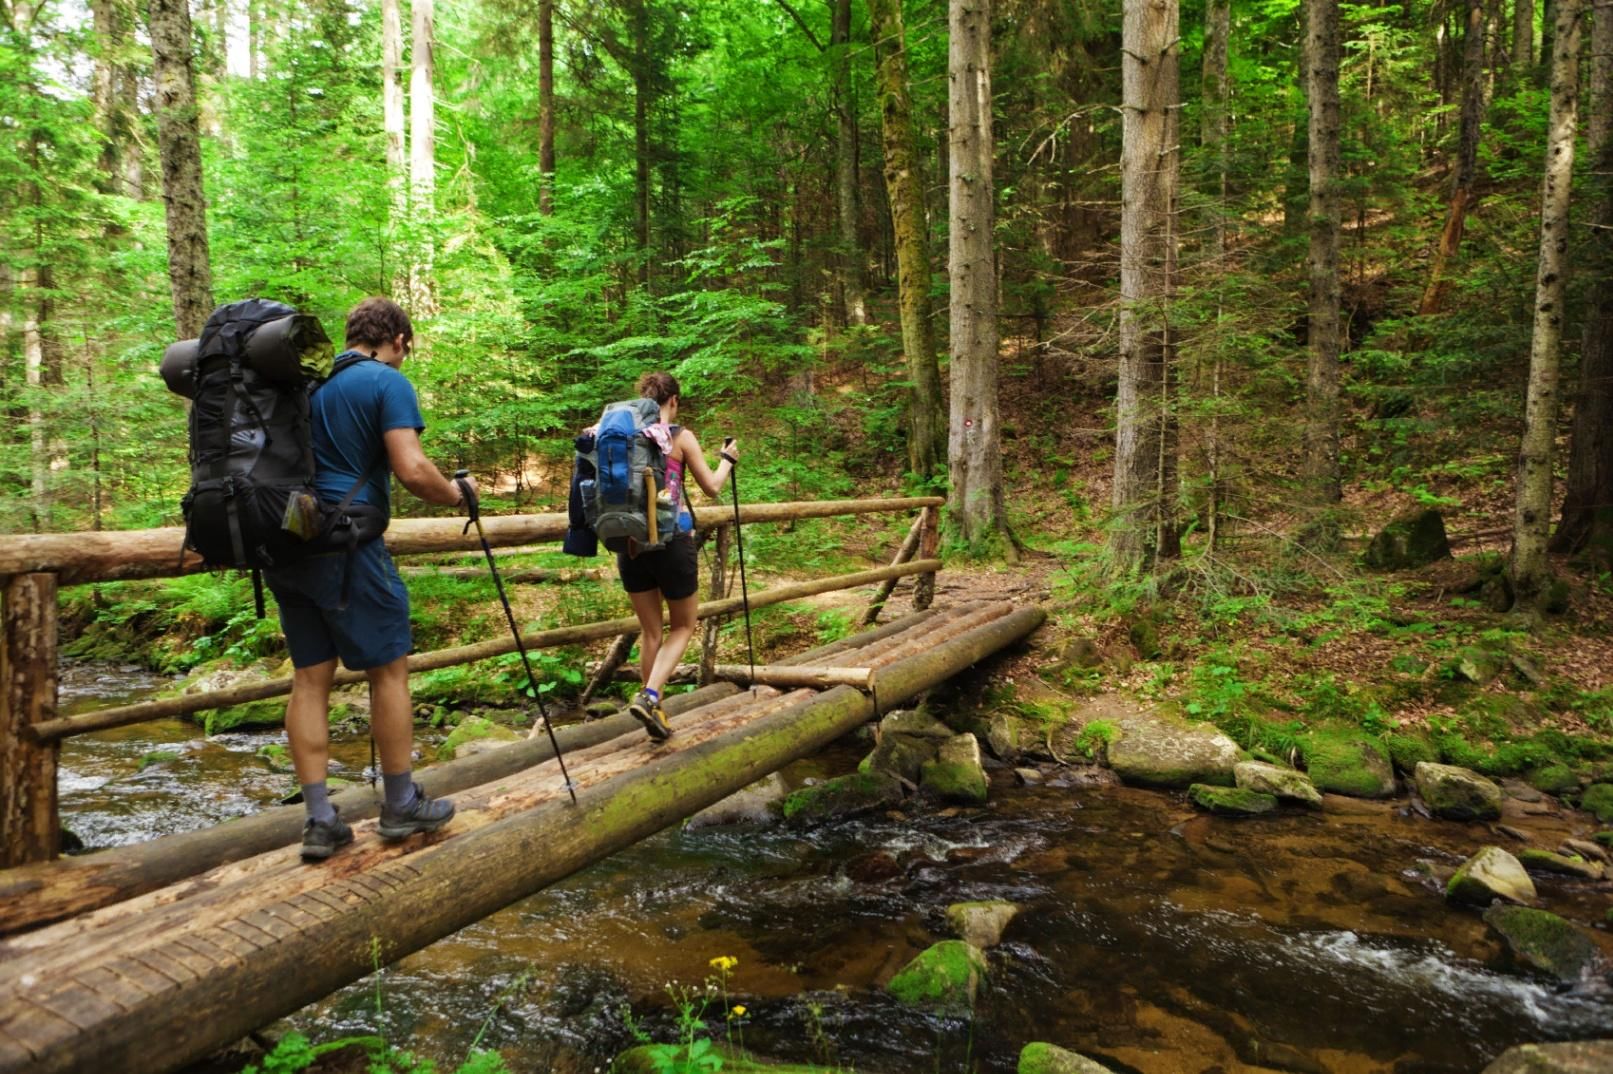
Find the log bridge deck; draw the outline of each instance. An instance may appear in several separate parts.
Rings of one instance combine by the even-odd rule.
[[[1026,636],[1044,620],[1042,610],[990,602],[922,612],[784,662],[801,666],[873,669],[867,690],[844,684],[822,689],[715,683],[674,699],[671,741],[652,744],[625,715],[560,730],[578,800],[572,805],[546,741],[534,739],[423,772],[432,793],[453,793],[459,814],[439,833],[386,845],[371,820],[355,823],[356,841],[321,866],[302,865],[297,854],[301,807],[288,807],[199,832],[75,859],[28,865],[0,872],[0,1074],[97,1069],[124,1072],[173,1070],[408,954],[710,805]],[[362,802],[354,802],[343,814],[362,815]]]

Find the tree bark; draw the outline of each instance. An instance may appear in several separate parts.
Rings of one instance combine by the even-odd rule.
[[[1307,261],[1309,289],[1307,400],[1305,421],[1304,470],[1310,504],[1318,512],[1311,525],[1329,529],[1322,515],[1341,500],[1340,451],[1340,419],[1341,285],[1339,272],[1340,196],[1340,98],[1339,94],[1340,28],[1338,0],[1306,0],[1309,17],[1306,38],[1309,127],[1309,251]]]
[[[631,0],[630,9],[632,24],[633,44],[630,71],[634,87],[635,187],[634,212],[635,241],[639,256],[638,279],[640,286],[648,288],[650,277],[651,183],[652,172],[649,110],[652,92],[649,47],[649,23],[648,0]]]
[[[1457,255],[1463,235],[1466,214],[1473,201],[1477,172],[1478,146],[1483,117],[1485,78],[1485,18],[1483,0],[1469,0],[1468,16],[1465,30],[1463,84],[1458,151],[1447,220],[1442,232],[1433,262],[1429,281],[1421,301],[1419,314],[1425,316],[1439,313],[1449,290],[1449,281],[1446,274],[1448,263]]]
[[[1211,170],[1208,187],[1214,201],[1210,213],[1209,264],[1213,273],[1220,273],[1226,256],[1227,239],[1230,114],[1229,46],[1230,34],[1230,0],[1207,0],[1202,78],[1201,145]],[[1214,554],[1218,547],[1222,509],[1221,435],[1219,398],[1222,373],[1220,346],[1216,346],[1208,357],[1211,407],[1205,431],[1206,498],[1205,543],[1207,553]],[[1218,299],[1215,314],[1218,326],[1224,315]]]
[[[388,174],[388,187],[392,195],[392,209],[394,226],[406,220],[408,200],[405,181],[407,171],[405,102],[403,84],[403,41],[401,0],[381,0],[383,121],[386,144],[385,157]]]
[[[711,545],[710,570],[707,592],[708,599],[717,600],[727,596],[730,583],[728,568],[728,555],[731,527],[724,525],[716,529]],[[707,618],[703,625],[699,680],[703,684],[714,681],[719,632],[723,624],[717,617]]]
[[[1309,151],[1309,124],[1307,115],[1296,115],[1291,134],[1284,186],[1283,209],[1283,235],[1296,236],[1302,231],[1309,194],[1307,187],[1307,174]],[[1300,47],[1296,50],[1297,84],[1309,98],[1309,50],[1304,39],[1307,33],[1310,19],[1309,10],[1310,0],[1299,0],[1297,13],[1299,24]]]
[[[412,67],[410,89],[410,180],[414,226],[417,230],[415,261],[411,268],[411,302],[417,315],[435,313],[433,220],[435,215],[434,29],[434,0],[412,0]]]
[[[1120,354],[1116,409],[1116,447],[1112,505],[1119,523],[1111,531],[1110,548],[1118,565],[1131,571],[1176,553],[1175,500],[1171,392],[1175,345],[1170,324],[1170,308],[1175,288],[1177,245],[1175,222],[1178,180],[1179,36],[1176,0],[1127,0],[1123,15],[1122,75],[1123,85]]]
[[[1519,456],[1511,570],[1516,607],[1530,607],[1545,593],[1551,578],[1546,551],[1553,485],[1553,450],[1558,417],[1558,387],[1565,279],[1569,270],[1570,200],[1577,120],[1582,0],[1557,0],[1552,40],[1549,126],[1543,182],[1538,268],[1524,431]]]
[[[555,176],[555,141],[554,60],[554,0],[539,0],[538,9],[539,56],[539,150],[540,172],[539,211],[544,216],[553,214],[553,188]]]
[[[865,255],[859,240],[858,221],[860,216],[857,156],[858,127],[851,75],[851,0],[832,0],[831,49],[837,129],[836,148],[836,199],[838,234],[841,259],[841,281],[845,321],[849,325],[864,325],[868,322],[865,275]]]
[[[57,779],[58,744],[34,742],[27,732],[33,726],[55,717],[57,701],[57,587],[55,575],[40,573],[15,577],[6,584],[0,607],[0,764],[0,869],[55,858],[59,842]]]
[[[1534,65],[1534,0],[1515,0],[1513,24],[1511,65],[1518,84],[1526,84]]]
[[[925,525],[925,515],[922,511],[915,519],[897,552],[891,562],[892,566],[904,563],[911,559],[918,549]],[[876,621],[898,580],[892,577],[881,583],[866,609],[861,619],[863,625],[871,625]]]
[[[168,269],[177,334],[179,339],[197,338],[213,304],[206,212],[192,56],[192,33],[188,0],[148,0],[148,27],[153,51],[156,108],[167,228]]]
[[[24,379],[28,389],[27,422],[29,438],[30,500],[31,525],[34,531],[40,533],[50,529],[49,468],[45,415],[43,410],[45,357],[44,334],[48,308],[40,283],[40,270],[30,265],[21,271],[19,294],[24,306],[21,328],[24,364]],[[37,242],[29,256],[38,256]]]
[[[991,80],[991,0],[949,0],[949,206],[950,342],[949,514],[953,529],[969,548],[980,553],[997,544],[1013,553],[1004,503],[998,391],[998,344]]]
[[[908,448],[908,468],[922,482],[932,478],[945,450],[946,429],[929,296],[930,272],[923,178],[913,118],[900,0],[869,0],[871,35],[876,47],[886,190],[893,226],[898,267],[898,293],[904,353],[911,387]]]

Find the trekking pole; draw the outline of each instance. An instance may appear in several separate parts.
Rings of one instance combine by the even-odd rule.
[[[497,569],[492,550],[486,538],[481,524],[477,497],[467,481],[469,470],[457,470],[453,479],[460,486],[469,517],[463,531],[467,533],[473,524],[476,528],[491,575],[511,629],[532,691],[540,710],[540,715],[554,751],[569,795],[573,803],[577,803],[574,785],[565,766],[562,753],[551,724],[526,649]]]
[[[734,526],[742,588],[742,604],[746,629],[748,654],[750,663],[751,687],[755,687],[754,672],[755,668],[754,653],[749,609],[742,535],[739,512],[739,493],[737,485],[737,463],[732,456],[728,456],[731,466],[730,478],[735,520]],[[733,443],[733,437],[727,437],[724,442],[724,451]]]

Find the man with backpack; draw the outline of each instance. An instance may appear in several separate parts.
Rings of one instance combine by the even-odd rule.
[[[330,800],[327,787],[329,701],[338,659],[349,669],[364,671],[369,681],[372,732],[380,757],[385,796],[378,829],[384,839],[397,839],[443,827],[455,813],[451,801],[431,799],[412,778],[413,727],[406,654],[412,649],[407,592],[382,539],[377,535],[344,551],[327,552],[268,568],[264,576],[275,596],[295,672],[285,725],[307,813],[301,855],[304,861],[322,861],[354,837]],[[390,299],[371,297],[358,304],[346,318],[346,351],[337,357],[337,373],[318,387],[308,402],[318,499],[380,511],[379,535],[389,516],[389,474],[394,474],[411,493],[430,503],[457,507],[476,492],[474,478],[463,478],[465,488],[444,476],[424,454],[419,437],[424,425],[414,388],[399,369],[412,347],[412,325],[406,312]]]

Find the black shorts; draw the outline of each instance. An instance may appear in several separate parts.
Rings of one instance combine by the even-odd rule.
[[[617,565],[624,590],[629,593],[639,593],[658,589],[667,600],[680,600],[695,594],[698,588],[698,555],[692,535],[685,534],[675,538],[663,549],[643,553],[631,558],[625,552],[617,554]]]

